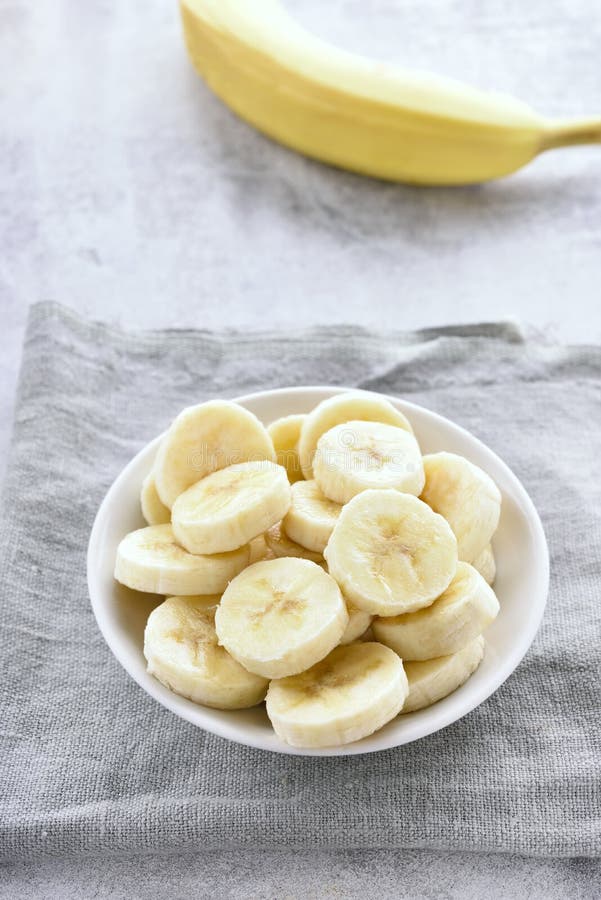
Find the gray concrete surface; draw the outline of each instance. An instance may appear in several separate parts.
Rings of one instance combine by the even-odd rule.
[[[320,166],[276,146],[233,117],[198,80],[184,55],[176,2],[111,3],[106,0],[0,0],[0,312],[4,340],[0,363],[0,459],[5,455],[27,305],[37,300],[56,299],[90,316],[139,328],[177,326],[258,328],[344,322],[400,328],[511,317],[527,322],[546,337],[579,342],[601,340],[601,148],[581,148],[548,154],[509,180],[462,190],[424,190],[378,183]],[[516,93],[546,113],[561,116],[601,113],[601,15],[595,0],[538,0],[526,5],[516,0],[374,0],[367,5],[356,0],[287,0],[303,22],[347,47]],[[394,896],[395,866],[393,861],[371,871],[372,896]],[[526,877],[523,890],[533,897],[545,895]],[[343,896],[353,894],[352,881],[332,890]],[[456,896],[452,886],[422,896]]]

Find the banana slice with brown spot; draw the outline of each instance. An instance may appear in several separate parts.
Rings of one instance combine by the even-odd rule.
[[[379,643],[357,643],[336,648],[323,660],[301,674],[272,681],[269,687],[266,700],[267,713],[278,736],[293,746],[312,748],[344,745],[368,736],[382,727],[400,712],[408,693],[408,684],[401,660],[393,651]]]
[[[344,504],[364,490],[394,488],[400,491],[416,495],[421,494],[425,479],[420,448],[413,434],[399,427],[387,424],[357,421],[351,421],[334,427],[320,437],[313,461],[313,468],[315,479],[324,495],[336,503]]]
[[[223,595],[216,617],[216,628],[220,643],[247,669],[268,678],[275,678],[303,671],[328,654],[339,642],[348,623],[348,615],[338,584],[319,566],[305,559],[284,558],[256,563],[232,580]]]
[[[148,619],[144,636],[144,650],[148,672],[171,690],[199,704],[220,709],[239,709],[254,706],[264,699],[268,685],[268,680],[247,671],[219,645],[214,623],[215,613],[220,599],[220,595],[208,596],[170,597],[153,610]]]
[[[350,602],[364,611],[381,616],[401,615],[430,605],[450,584],[457,568],[457,543],[449,524],[416,497],[393,490],[367,490],[356,496],[343,508],[324,553],[330,574],[334,577]]]
[[[313,459],[320,437],[335,426],[352,421],[363,421],[387,423],[412,432],[411,425],[405,416],[383,397],[369,392],[356,390],[338,394],[319,403],[307,416],[302,426],[298,449],[301,467],[306,480],[314,478],[313,467]]]
[[[291,500],[291,492],[285,468],[270,461],[258,461],[233,465],[208,475],[179,496],[173,505],[172,522],[174,533],[180,544],[191,553],[202,554],[211,554],[231,551],[245,544],[281,520],[288,510]]]

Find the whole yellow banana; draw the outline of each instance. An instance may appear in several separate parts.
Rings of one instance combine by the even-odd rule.
[[[324,162],[383,179],[428,185],[465,184],[489,180],[515,171],[544,150],[574,144],[601,142],[601,119],[562,122],[543,118],[522,102],[507,96],[481,91],[449,79],[387,65],[341,50],[311,35],[293,20],[276,0],[181,0],[186,43],[193,63],[215,93],[237,114],[281,143]]]

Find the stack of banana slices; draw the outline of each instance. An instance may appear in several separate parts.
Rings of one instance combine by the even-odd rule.
[[[130,588],[167,597],[149,616],[143,645],[149,672],[173,691],[205,706],[235,710],[266,702],[267,714],[278,736],[293,746],[313,748],[346,744],[371,734],[398,715],[427,707],[457,689],[477,668],[484,654],[483,632],[500,611],[494,591],[495,562],[490,542],[499,522],[502,495],[490,477],[467,459],[445,451],[423,456],[408,419],[382,396],[356,391],[334,395],[305,415],[287,415],[266,428],[252,413],[235,403],[217,400],[184,409],[163,437],[152,468],[142,487],[141,508],[148,525],[124,537],[117,551],[115,578]]]

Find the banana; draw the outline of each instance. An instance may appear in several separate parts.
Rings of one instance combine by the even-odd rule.
[[[359,609],[351,604],[343,595],[349,619],[347,626],[340,640],[340,645],[344,645],[349,644],[364,636],[368,630],[374,618],[371,614]]]
[[[363,491],[343,507],[324,554],[330,572],[352,604],[365,611],[382,616],[400,615],[430,605],[450,584],[457,568],[457,543],[449,524],[416,497],[390,489]]]
[[[566,121],[545,119],[520,100],[497,93],[485,92],[459,82],[425,72],[410,70],[346,52],[310,34],[294,21],[277,0],[181,0],[185,39],[192,63],[216,95],[246,121],[283,144],[321,161],[382,179],[430,185],[475,183],[512,173],[543,151],[569,145],[601,142],[601,118]]]
[[[490,542],[471,564],[483,577],[488,585],[493,585],[496,577],[496,563],[493,550]]]
[[[169,524],[171,517],[170,511],[161,501],[157,491],[153,473],[151,471],[143,481],[140,500],[143,517],[149,525]]]
[[[429,706],[447,696],[463,684],[478,667],[483,657],[485,644],[483,638],[479,636],[459,651],[451,655],[425,661],[405,662],[404,666],[409,685],[409,694],[402,709],[402,713],[409,713]]]
[[[267,545],[264,534],[262,534],[252,539],[249,543],[249,551],[250,549],[248,565],[252,565],[256,562],[266,559],[274,558],[274,555]]]
[[[335,426],[351,421],[379,422],[396,426],[412,432],[411,426],[405,416],[381,396],[364,391],[351,391],[335,395],[319,403],[306,417],[302,425],[298,448],[300,463],[305,479],[310,480],[314,478],[313,467],[313,459],[320,437]]]
[[[375,638],[395,651],[404,661],[427,660],[456,653],[482,633],[498,614],[499,604],[495,594],[478,572],[467,563],[459,562],[455,576],[446,590],[427,608],[400,616],[374,619],[372,626]]]
[[[284,531],[280,522],[266,531],[264,536],[267,546],[276,558],[285,558],[290,557],[306,559],[323,566],[324,559],[322,554],[305,548],[289,538]]]
[[[290,508],[283,519],[282,526],[287,536],[298,544],[307,549],[322,555],[341,510],[341,506],[327,498],[322,492],[314,479],[309,481],[297,481],[292,487],[292,495]]]
[[[148,671],[169,689],[199,704],[220,709],[239,709],[254,706],[264,700],[268,685],[267,680],[247,671],[219,645],[214,625],[215,613],[220,596],[206,596],[170,597],[153,610],[148,619],[144,634],[144,652]]]
[[[227,552],[241,547],[281,520],[290,507],[291,493],[286,471],[283,467],[269,461],[259,461],[236,464],[210,474],[179,495],[172,508],[172,527],[177,540],[188,552],[196,554],[211,554]]]
[[[408,684],[401,659],[394,653],[379,643],[358,643],[336,648],[325,659],[300,674],[275,680],[270,683],[266,699],[266,709],[275,731],[281,739],[293,746],[313,748],[344,745],[367,736],[378,730],[399,713],[408,694]]]
[[[483,470],[463,457],[452,453],[440,452],[422,457],[426,479],[421,498],[435,511],[447,519],[457,539],[459,559],[471,563],[476,559],[489,543],[498,525],[501,508],[501,494],[494,482]]]
[[[145,527],[130,533],[120,542],[117,551],[114,575],[117,581],[135,590],[166,595],[204,595],[220,593],[225,589],[229,581],[247,566],[250,551],[247,545],[228,553],[204,556],[191,555],[177,544],[170,524],[164,524]]]
[[[348,623],[348,614],[338,585],[321,567],[305,559],[286,558],[259,562],[248,568],[231,581],[224,593],[215,618],[216,629],[220,644],[248,670],[267,678],[277,678],[302,672],[327,655],[339,642]]]
[[[271,440],[264,426],[251,412],[233,402],[216,400],[184,409],[175,419],[161,442],[153,469],[157,490],[162,503],[170,509],[179,495],[196,482],[215,471],[240,462],[266,460],[275,461],[275,451]]]
[[[313,461],[314,479],[325,496],[336,503],[344,504],[362,491],[372,488],[394,488],[403,492],[419,495],[423,489],[425,478],[420,449],[413,434],[395,426],[375,422],[351,421],[334,427],[320,437]]]
[[[306,417],[304,414],[295,414],[280,418],[270,424],[267,429],[274,446],[278,464],[282,465],[286,470],[291,484],[303,479],[303,475],[300,465],[298,450],[298,443],[302,425]]]

